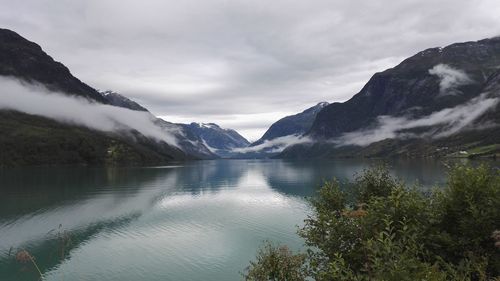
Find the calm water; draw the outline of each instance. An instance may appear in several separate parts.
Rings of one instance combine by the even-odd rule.
[[[28,250],[35,258],[46,280],[218,280],[240,280],[240,273],[254,256],[259,245],[266,239],[287,244],[296,249],[302,248],[302,241],[296,234],[296,230],[310,210],[304,197],[313,195],[323,180],[335,177],[345,181],[373,162],[356,160],[342,160],[323,162],[288,162],[277,160],[217,160],[213,161],[201,161],[170,166],[141,168],[63,167],[0,169],[0,280],[38,280],[35,269],[31,263],[20,263],[15,260],[16,253],[22,249]],[[445,167],[441,162],[399,161],[391,163],[394,173],[409,182],[419,181],[423,186],[431,186],[444,180]]]

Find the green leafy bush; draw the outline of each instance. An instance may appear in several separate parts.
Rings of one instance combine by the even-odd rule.
[[[483,166],[478,167],[458,166],[450,171],[446,186],[427,195],[414,188],[408,188],[401,181],[390,176],[386,167],[377,167],[367,170],[355,179],[353,186],[356,196],[351,202],[336,181],[325,183],[317,197],[311,200],[313,212],[305,221],[305,225],[299,232],[308,248],[305,256],[287,251],[285,255],[276,255],[277,248],[266,247],[260,251],[257,260],[250,265],[245,276],[248,280],[382,280],[390,281],[413,280],[499,280],[500,270],[500,197],[500,171]],[[280,264],[288,264],[293,262],[293,267],[280,267]],[[290,269],[295,279],[287,278]],[[268,262],[277,259],[281,262]]]
[[[275,246],[268,241],[258,252],[256,261],[251,263],[247,270],[246,274],[244,276],[247,281],[266,280],[274,280],[272,281],[285,280],[294,281],[305,280],[306,277],[304,267],[305,269],[305,255],[301,254],[294,254],[289,250],[287,246]]]

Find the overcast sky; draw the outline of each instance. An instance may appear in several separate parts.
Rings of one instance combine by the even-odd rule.
[[[321,101],[345,101],[360,90],[373,73],[393,66],[405,58],[427,48],[500,35],[500,1],[496,0],[411,0],[407,1],[337,0],[318,1],[244,0],[221,1],[215,0],[149,0],[145,1],[113,0],[60,1],[54,0],[1,0],[0,21],[2,27],[8,28],[37,43],[50,55],[70,68],[74,75],[95,88],[114,90],[139,102],[156,115],[173,122],[212,122],[235,129],[251,140],[258,139],[271,124],[281,117],[299,112]]]

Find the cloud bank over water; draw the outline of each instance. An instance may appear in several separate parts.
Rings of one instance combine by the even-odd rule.
[[[262,143],[258,145],[241,148],[233,149],[232,152],[239,153],[265,152],[268,153],[278,153],[283,151],[286,147],[297,144],[302,144],[312,142],[310,138],[306,136],[294,135],[287,135],[270,140],[266,140]]]
[[[82,126],[95,130],[106,132],[113,132],[118,133],[129,132],[133,130],[137,131],[143,135],[159,141],[164,141],[171,145],[177,146],[177,140],[173,134],[175,132],[162,129],[153,123],[156,118],[151,113],[135,111],[118,107],[90,102],[90,101],[80,97],[70,96],[55,92],[51,92],[41,85],[33,84],[27,84],[11,78],[0,77],[0,86],[1,92],[0,109],[5,109],[18,111],[33,115],[43,116],[66,124]]]

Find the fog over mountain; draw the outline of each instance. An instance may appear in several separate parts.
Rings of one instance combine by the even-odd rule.
[[[157,126],[154,122],[156,118],[147,112],[137,111],[109,105],[92,102],[86,99],[67,95],[60,93],[50,91],[40,84],[30,84],[24,83],[12,78],[7,78],[0,76],[0,87],[2,90],[2,97],[0,100],[0,110],[13,110],[25,113],[49,118],[64,123],[72,125],[77,125],[100,131],[109,132],[124,132],[135,130],[147,137],[151,137],[159,141],[164,141],[171,145],[178,146],[178,140],[173,135],[179,131],[168,131]]]
[[[496,97],[488,97],[488,93],[484,93],[478,97],[471,100],[465,104],[451,108],[447,108],[417,119],[413,119],[406,117],[379,116],[377,121],[375,127],[342,134],[342,136],[331,141],[340,146],[349,145],[354,145],[365,146],[375,142],[386,139],[403,138],[401,139],[429,137],[436,138],[446,137],[465,129],[486,112],[495,108],[500,103],[500,93],[496,93]],[[409,132],[410,129],[431,127],[437,125],[441,126],[439,129],[417,133]],[[469,130],[479,129],[483,129],[484,126],[469,127]],[[490,124],[493,126],[498,126],[498,124]]]
[[[251,144],[252,147],[259,146],[265,142],[269,144],[274,140],[281,137],[300,136],[309,131],[317,115],[322,109],[328,105],[328,102],[320,102],[314,106],[294,115],[287,116],[273,123],[260,139],[256,141]],[[282,138],[282,140],[287,139],[291,139],[289,138]]]
[[[440,88],[440,92],[442,95],[457,94],[456,88],[460,86],[472,83],[473,81],[464,71],[454,68],[445,64],[439,64],[428,70],[428,74],[435,75],[441,79],[439,84]]]
[[[500,129],[500,36],[476,41],[458,42],[442,48],[430,48],[423,50],[404,60],[399,64],[373,75],[359,92],[346,102],[340,103],[331,103],[318,113],[309,131],[304,135],[313,141],[309,143],[297,144],[286,147],[278,157],[302,158],[341,157],[386,157],[390,156],[411,157],[455,157],[458,152],[476,158],[479,151],[482,156],[487,154],[496,158]]]
[[[269,126],[282,117],[294,114],[321,101],[345,101],[359,91],[373,73],[386,69],[417,52],[427,48],[492,37],[500,34],[500,3],[495,0],[392,1],[334,0],[290,1],[252,1],[188,0],[184,1],[156,0],[141,2],[127,0],[91,1],[63,1],[41,0],[13,1],[1,0],[0,22],[3,27],[11,29],[43,46],[46,51],[70,68],[75,76],[95,88],[112,89],[136,101],[156,115],[175,123],[210,122],[235,129],[252,142],[261,137]]]

